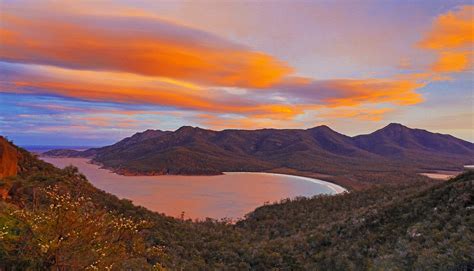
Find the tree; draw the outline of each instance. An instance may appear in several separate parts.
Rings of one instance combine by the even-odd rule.
[[[6,222],[0,229],[1,248],[6,251],[6,255],[16,255],[16,262],[10,262],[11,266],[20,264],[26,267],[38,269],[61,270],[120,270],[125,268],[133,270],[149,270],[161,268],[159,264],[153,266],[147,262],[147,257],[154,258],[163,252],[160,247],[147,248],[139,232],[148,224],[144,221],[134,221],[128,218],[107,211],[94,205],[89,198],[81,197],[74,198],[68,193],[61,193],[57,187],[48,187],[41,192],[48,204],[42,204],[38,210],[2,208],[0,215]]]

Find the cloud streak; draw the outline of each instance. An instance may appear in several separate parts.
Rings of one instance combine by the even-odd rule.
[[[281,104],[257,101],[238,95],[230,94],[222,91],[186,84],[156,78],[124,73],[87,71],[73,70],[47,66],[39,66],[11,64],[4,64],[0,65],[3,74],[0,83],[0,92],[51,95],[98,102],[109,102],[129,104],[141,104],[156,105],[179,109],[219,113],[233,113],[256,117],[281,118],[290,118],[302,112],[296,105],[287,104]]]
[[[267,54],[253,50],[199,30],[155,18],[140,16],[129,17],[109,15],[105,16],[91,16],[81,13],[64,13],[52,12],[43,8],[43,12],[39,13],[37,9],[23,9],[19,6],[4,4],[0,29],[0,60],[10,62],[49,65],[73,69],[107,71],[117,71],[152,76],[165,77],[208,85],[261,88],[268,87],[294,71],[286,64]]]
[[[297,101],[302,102],[326,105],[330,107],[349,106],[355,105],[377,103],[390,103],[398,105],[411,105],[419,103],[423,101],[422,96],[414,90],[424,86],[425,84],[416,82],[412,80],[380,79],[335,79],[333,80],[324,80],[314,81],[302,84],[292,85],[282,85],[281,88],[282,93],[293,98]]]
[[[241,94],[230,93],[219,89],[208,88],[178,81],[118,72],[108,72],[86,71],[67,69],[48,66],[40,66],[9,64],[0,65],[5,80],[0,80],[1,92],[53,95],[91,101],[133,104],[147,104],[163,106],[177,109],[226,114],[237,114],[248,117],[267,119],[281,119],[288,120],[304,113],[305,110],[310,110],[324,105],[329,107],[356,106],[363,104],[389,103],[399,105],[409,105],[421,102],[423,97],[414,91],[424,85],[407,80],[361,79],[341,79],[313,81],[299,77],[265,91],[249,89]],[[275,95],[282,99],[272,99]]]

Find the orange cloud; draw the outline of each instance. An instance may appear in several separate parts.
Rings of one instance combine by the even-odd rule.
[[[417,89],[425,85],[424,84],[408,81],[383,80],[379,79],[368,79],[366,80],[337,80],[330,82],[335,88],[344,89],[347,94],[347,97],[335,98],[328,98],[327,101],[334,106],[344,106],[355,105],[363,103],[376,103],[389,102],[400,105],[411,105],[419,103],[423,101],[422,96],[414,91]]]
[[[218,114],[231,114],[235,116],[228,123],[247,125],[254,123],[259,127],[263,124],[278,123],[292,126],[289,122],[299,123],[294,120],[296,116],[302,115],[306,112],[324,107],[334,108],[348,106],[357,106],[367,104],[390,103],[400,105],[408,105],[417,103],[422,101],[421,95],[414,91],[423,85],[407,80],[357,79],[343,79],[314,81],[304,78],[300,78],[288,80],[285,85],[278,85],[275,90],[257,91],[250,89],[240,93],[234,93],[211,88],[206,88],[187,82],[167,78],[146,76],[120,72],[86,71],[45,66],[9,64],[3,64],[3,72],[5,80],[0,81],[1,92],[40,94],[38,95],[54,95],[88,101],[157,105],[180,110],[188,110],[196,112]],[[60,111],[68,111],[67,108],[60,107]],[[379,118],[383,114],[372,113]],[[355,118],[362,118],[358,114]],[[253,121],[246,120],[251,117]]]
[[[443,73],[460,72],[469,69],[472,62],[472,52],[468,51],[464,52],[451,52],[441,52],[437,62],[433,64],[432,69],[434,72]]]
[[[459,7],[455,10],[439,16],[435,21],[431,30],[419,44],[421,48],[432,50],[438,53],[438,60],[431,66],[431,71],[435,73],[449,73],[460,72],[471,69],[472,65],[472,48],[474,44],[474,6],[469,5]]]
[[[473,28],[474,26],[474,6],[470,5],[462,6],[455,10],[439,16],[435,21],[431,30],[423,40],[418,44],[423,48],[437,50],[454,49],[467,46],[471,46],[474,42]]]
[[[425,83],[418,83],[412,80],[382,79],[336,79],[332,80],[325,80],[315,81],[306,85],[297,85],[293,86],[289,85],[282,86],[284,91],[288,96],[298,98],[301,102],[310,103],[323,104],[330,107],[353,106],[363,104],[392,103],[398,105],[411,105],[419,103],[423,101],[422,96],[416,92],[416,89],[423,87]]]
[[[253,101],[237,95],[227,94],[221,91],[208,89],[186,83],[157,78],[117,72],[103,72],[72,70],[60,68],[40,66],[34,68],[30,66],[29,70],[10,74],[5,70],[8,80],[0,80],[1,92],[42,94],[53,95],[91,101],[137,104],[146,104],[157,105],[181,109],[208,112],[241,114],[276,119],[289,119],[303,112],[297,105],[270,103],[266,101]]]
[[[134,16],[132,20],[125,16],[110,16],[94,17],[75,13],[59,15],[49,12],[41,17],[35,13],[15,14],[15,9],[4,8],[1,14],[2,20],[0,27],[0,60],[12,62],[47,65],[86,70],[117,71],[189,81],[205,85],[262,88],[271,86],[294,71],[288,65],[269,55],[240,46],[205,32],[154,18]]]

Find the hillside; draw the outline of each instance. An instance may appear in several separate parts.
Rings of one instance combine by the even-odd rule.
[[[275,252],[290,260],[293,265],[283,264],[278,267],[284,268],[308,270],[446,270],[464,263],[472,263],[474,256],[471,249],[474,242],[474,172],[468,172],[440,185],[420,189],[410,186],[397,189],[376,189],[332,197],[322,197],[310,199],[299,199],[262,207],[249,214],[246,220],[239,222],[238,226],[246,230],[254,231],[259,241],[265,244],[265,248]]]
[[[305,130],[297,129],[226,130],[215,131],[185,126],[173,132],[167,132],[150,130],[136,134],[113,145],[84,151],[53,150],[44,154],[50,156],[91,157],[96,162],[120,174],[129,175],[148,175],[169,174],[192,175],[210,175],[236,171],[263,171],[284,173],[322,178],[355,189],[367,187],[375,183],[396,183],[420,178],[416,173],[435,170],[462,170],[463,165],[474,163],[474,144],[451,136],[433,133],[423,130],[409,128],[399,124],[391,124],[386,127],[367,135],[349,137],[334,131],[325,125]]]
[[[379,155],[397,160],[411,163],[421,168],[430,169],[459,169],[459,165],[469,164],[473,158],[473,144],[469,142],[461,140],[449,135],[432,133],[425,130],[417,129],[411,129],[399,124],[391,124],[369,135],[362,135],[354,137],[355,145],[360,148]]]
[[[108,267],[114,270],[158,270],[162,267],[173,270],[346,270],[445,270],[462,266],[473,261],[472,246],[474,242],[474,172],[467,172],[449,181],[438,184],[418,182],[409,185],[385,186],[333,196],[320,196],[288,200],[258,208],[244,219],[235,224],[210,220],[200,222],[184,221],[148,211],[95,188],[73,167],[58,169],[20,149],[19,176],[1,179],[10,187],[7,201],[0,200],[0,268],[48,270],[58,268],[82,269],[89,266],[101,269]]]

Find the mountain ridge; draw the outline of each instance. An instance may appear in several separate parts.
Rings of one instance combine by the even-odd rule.
[[[433,133],[425,130],[409,128],[398,123],[392,123],[369,134],[350,137],[335,131],[324,125],[306,129],[268,129],[246,130],[228,129],[217,131],[188,126],[184,126],[174,131],[149,130],[135,134],[109,146],[79,151],[52,150],[43,154],[49,156],[87,157],[109,169],[123,175],[160,175],[165,174],[188,175],[212,175],[235,171],[257,171],[287,173],[313,177],[318,174],[330,175],[334,177],[331,181],[341,184],[342,179],[366,182],[374,176],[387,173],[393,175],[399,172],[406,172],[412,175],[418,172],[434,170],[462,170],[463,165],[474,163],[474,144],[448,135]],[[363,174],[362,178],[356,174]]]

